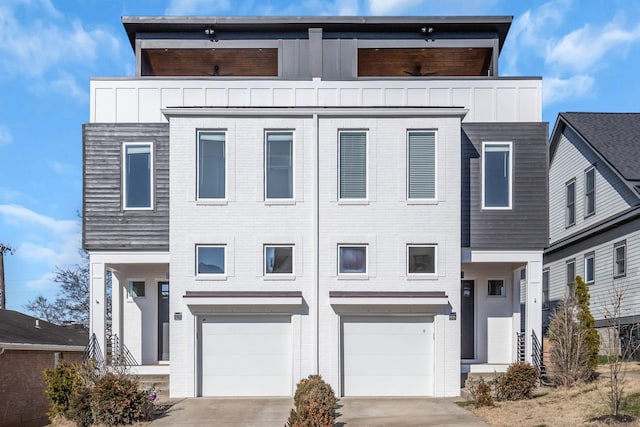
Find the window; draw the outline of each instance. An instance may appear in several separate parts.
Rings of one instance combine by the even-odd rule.
[[[585,282],[588,284],[592,284],[594,281],[594,275],[595,257],[593,253],[592,253],[585,255],[584,261],[585,277]]]
[[[585,217],[595,214],[595,170],[593,167],[585,171]]]
[[[614,248],[614,278],[623,277],[626,273],[626,241],[615,243]]]
[[[152,143],[125,143],[123,148],[124,152],[123,178],[124,196],[124,209],[152,209],[152,186],[153,168]]]
[[[264,245],[264,271],[265,275],[276,274],[293,274],[293,246],[289,245]]]
[[[548,308],[549,304],[549,273],[550,275],[549,269],[545,269],[544,271],[543,269],[542,284],[542,298],[543,308]]]
[[[436,245],[407,245],[407,270],[408,274],[435,274],[436,270]]]
[[[133,298],[144,297],[145,295],[145,282],[143,281],[130,281],[129,283],[128,292],[128,296],[129,298]]]
[[[265,199],[293,199],[293,132],[266,132],[265,145]]]
[[[436,135],[434,131],[408,131],[407,164],[407,199],[435,199],[436,195]]]
[[[196,266],[198,275],[220,275],[225,274],[225,246],[217,245],[197,245]]]
[[[566,216],[565,214],[566,222],[566,227],[569,227],[575,224],[575,179],[566,184]]]
[[[505,209],[511,208],[511,183],[512,169],[511,142],[507,143],[483,143],[483,173],[482,177],[483,181],[483,208]]]
[[[200,131],[198,134],[198,172],[197,189],[198,199],[224,199],[226,182],[225,177],[225,132]]]
[[[341,274],[367,274],[367,245],[339,245],[338,273]]]
[[[576,275],[575,274],[575,259],[573,259],[566,262],[566,283],[568,288],[572,291]]]
[[[503,297],[506,296],[506,292],[505,283],[503,279],[488,279],[488,296],[499,296]]]
[[[339,134],[339,174],[338,178],[339,196],[340,199],[367,199],[367,134],[363,131],[341,131]]]

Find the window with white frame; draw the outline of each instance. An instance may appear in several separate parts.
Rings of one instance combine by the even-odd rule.
[[[342,275],[357,274],[367,274],[367,249],[368,249],[367,245],[345,245],[338,245],[338,274]]]
[[[132,299],[135,298],[145,297],[145,281],[132,280],[134,281],[129,281],[128,286],[128,298]]]
[[[512,146],[511,142],[483,142],[483,149],[482,177],[483,183],[483,208],[492,209],[510,209],[512,202]]]
[[[584,181],[585,189],[585,207],[584,205],[585,213],[585,217],[595,214],[595,168],[591,167],[585,171]]]
[[[576,277],[575,270],[575,259],[572,259],[566,262],[566,284],[569,290],[573,291],[574,282]]]
[[[338,191],[340,199],[367,199],[367,132],[363,131],[339,131],[338,149],[339,153],[338,158]]]
[[[409,244],[407,247],[407,274],[436,274],[436,245],[416,244]]]
[[[615,243],[614,248],[614,278],[624,277],[626,274],[626,241]]]
[[[504,279],[488,279],[488,296],[497,296],[506,297],[506,288]]]
[[[585,255],[584,260],[584,267],[585,281],[587,284],[591,284],[594,282],[595,266],[595,257],[594,253],[590,253]]]
[[[436,198],[436,135],[435,131],[409,131],[407,137],[407,199],[415,199],[432,200]]]
[[[544,271],[543,269],[542,282],[542,298],[543,308],[548,308],[550,300],[549,297],[549,277],[550,273],[549,269],[545,269]]]
[[[264,275],[276,275],[278,274],[292,275],[294,266],[294,245],[264,245]]]
[[[224,131],[198,131],[197,162],[197,195],[198,199],[225,199],[226,195],[226,179],[225,146],[225,139],[226,135]]]
[[[267,131],[265,134],[265,199],[292,199],[294,194],[293,167],[293,132],[289,131]]]
[[[123,148],[123,189],[124,209],[151,209],[153,202],[152,186],[153,172],[153,164],[152,143],[124,143]]]
[[[565,213],[566,227],[569,227],[575,225],[576,214],[575,197],[575,179],[573,179],[565,184]]]
[[[225,275],[225,245],[196,245],[196,275]]]

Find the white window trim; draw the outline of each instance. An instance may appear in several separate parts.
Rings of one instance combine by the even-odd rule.
[[[273,244],[269,243],[263,245],[262,257],[263,271],[263,278],[266,280],[295,280],[295,274],[296,270],[295,265],[296,260],[295,249],[295,244],[286,243],[284,244]],[[269,247],[290,247],[292,250],[292,273],[267,273],[266,268],[266,249]]]
[[[613,275],[614,279],[626,277],[627,269],[627,260],[628,256],[627,251],[627,246],[626,239],[615,243],[613,247]],[[617,274],[617,267],[616,250],[621,247],[625,248],[624,249],[624,256],[623,260],[624,264],[624,272],[621,274]]]
[[[406,183],[405,181],[406,189],[405,196],[408,204],[434,204],[438,199],[438,134],[437,130],[431,129],[411,129],[407,130],[405,150],[406,154],[405,162],[406,168]],[[435,140],[434,149],[434,157],[435,161],[434,174],[434,198],[410,198],[409,195],[409,135],[414,132],[433,132]]]
[[[410,243],[406,245],[406,260],[405,264],[407,277],[415,278],[416,277],[421,277],[426,278],[430,277],[437,276],[438,270],[438,249],[437,244],[424,244]],[[434,273],[409,273],[409,249],[412,247],[430,247],[434,248]]]
[[[542,272],[542,303],[543,309],[548,309],[550,301],[550,270],[549,268],[545,268]],[[546,290],[546,299],[545,296],[545,288],[544,279],[545,273],[547,277]]]
[[[576,178],[573,178],[565,183],[564,190],[564,200],[565,222],[565,228],[569,228],[576,225],[577,210],[576,207]],[[568,211],[569,213],[568,196],[568,189],[570,185],[573,185],[573,222],[569,223],[569,216]]]
[[[338,244],[337,253],[337,272],[338,278],[352,278],[356,279],[367,278],[369,277],[369,245],[360,243],[358,244],[353,244],[344,243]],[[344,273],[340,272],[340,249],[344,247],[365,247],[365,273]]]
[[[155,171],[154,164],[154,143],[147,141],[135,142],[131,141],[122,143],[122,160],[121,164],[122,170],[122,204],[123,210],[132,211],[149,211],[154,210],[154,195],[155,191],[154,184],[154,175]],[[127,176],[126,165],[127,160],[126,157],[127,147],[137,145],[148,145],[150,149],[150,207],[127,207],[126,202],[126,191],[127,187],[126,174]]]
[[[138,299],[142,299],[146,298],[146,280],[142,278],[131,278],[127,280],[127,291],[126,293],[127,297],[127,301],[133,301]],[[143,296],[133,296],[133,282],[143,282],[145,287],[145,295]]]
[[[227,129],[198,129],[196,135],[196,185],[195,198],[197,203],[204,204],[210,204],[212,205],[219,204],[223,205],[228,203],[228,150]],[[200,151],[199,136],[201,133],[212,132],[224,133],[224,159],[225,179],[224,198],[213,198],[199,197],[199,187]]]
[[[564,277],[565,275],[565,285],[568,289],[572,286],[575,281],[576,273],[576,260],[577,259],[573,258],[571,259],[566,261],[565,264]],[[573,264],[573,277],[569,283],[568,268],[569,264]]]
[[[586,284],[593,284],[595,281],[595,254],[592,252],[584,255],[584,280]],[[593,277],[589,281],[587,276],[588,274],[587,264],[589,259],[593,260],[592,261],[593,271]]]
[[[226,280],[228,273],[228,253],[226,244],[195,244],[195,263],[194,268],[195,272],[196,280]],[[198,268],[199,260],[198,249],[202,247],[215,247],[222,248],[224,252],[224,273],[217,274],[215,273],[198,273]]]
[[[280,204],[295,204],[296,186],[296,182],[295,137],[295,129],[269,129],[264,131],[263,144],[263,197],[266,204],[271,204],[275,205]],[[291,143],[292,185],[292,197],[288,198],[267,198],[267,135],[270,133],[284,133],[286,132],[291,133],[292,138]]]
[[[369,200],[370,190],[369,186],[370,184],[370,163],[369,154],[370,146],[369,131],[364,129],[338,129],[337,152],[337,161],[338,165],[337,172],[337,199],[340,204],[368,204]],[[340,157],[340,148],[341,140],[340,135],[343,133],[365,133],[365,158],[366,162],[365,171],[365,198],[340,198],[340,170],[341,166]]]
[[[591,166],[584,171],[584,219],[596,215],[596,176],[595,167]],[[588,212],[588,205],[587,182],[587,175],[589,172],[593,172],[593,198],[594,202],[593,207],[593,212]]]
[[[482,199],[482,210],[509,210],[513,209],[513,173],[514,169],[513,154],[513,145],[512,141],[482,141],[482,159],[481,163],[482,173],[481,185]],[[489,207],[485,206],[485,165],[486,147],[493,145],[509,145],[509,166],[510,164],[509,173],[509,202],[507,207]]]
[[[503,278],[493,278],[489,277],[488,279],[487,277],[487,297],[490,298],[506,298],[507,294],[507,283],[505,279]],[[504,291],[504,295],[493,295],[489,294],[489,282],[491,281],[502,281],[502,283]]]

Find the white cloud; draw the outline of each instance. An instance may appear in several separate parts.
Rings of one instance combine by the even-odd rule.
[[[168,7],[165,10],[165,15],[172,16],[176,16],[197,15],[201,16],[210,14],[214,15],[227,10],[230,8],[230,4],[229,0],[171,0]]]
[[[53,172],[59,175],[70,175],[74,173],[75,169],[74,165],[68,163],[64,163],[56,160],[48,160],[48,164]]]
[[[0,202],[9,203],[14,202],[20,200],[25,200],[31,202],[35,201],[32,196],[22,192],[8,188],[4,187],[0,187]]]
[[[61,75],[51,83],[51,87],[54,91],[70,97],[78,99],[78,100],[88,102],[89,100],[89,93],[78,85],[75,78],[71,75],[67,73],[64,73]]]
[[[3,125],[0,125],[0,146],[8,144],[12,142],[13,140],[11,133],[7,127]]]
[[[368,12],[374,15],[398,15],[406,12],[410,10],[410,8],[414,7],[420,4],[422,0],[368,0]]]
[[[28,280],[25,284],[27,288],[34,291],[41,292],[49,291],[53,288],[57,288],[58,285],[54,282],[55,274],[53,273],[47,273],[36,279]]]
[[[76,233],[79,225],[77,221],[73,220],[58,220],[35,212],[20,205],[12,204],[4,204],[0,206],[0,217],[3,217],[6,221],[30,230],[31,227],[41,227],[53,233],[60,234],[65,236]]]
[[[578,75],[565,79],[554,77],[545,77],[543,81],[543,103],[545,107],[552,104],[568,99],[576,99],[588,95],[591,91],[594,84],[594,80],[592,77],[585,75]]]

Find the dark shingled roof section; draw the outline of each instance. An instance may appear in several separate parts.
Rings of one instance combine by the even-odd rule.
[[[640,113],[587,113],[567,112],[559,115],[604,157],[610,162],[626,180],[640,180]]]
[[[11,310],[0,310],[0,343],[23,344],[57,345],[76,346],[86,346],[88,342],[88,330],[59,326],[39,319],[39,328],[36,328],[36,318]]]

